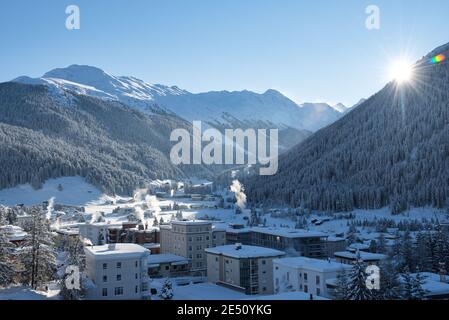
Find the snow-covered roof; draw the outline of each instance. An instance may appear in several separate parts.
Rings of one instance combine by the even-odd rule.
[[[222,255],[235,258],[248,258],[269,257],[277,257],[285,255],[285,252],[273,249],[263,247],[244,245],[240,246],[232,245],[227,245],[205,249],[207,253]]]
[[[297,268],[312,270],[320,272],[336,272],[351,269],[351,266],[340,263],[334,262],[329,260],[325,260],[315,259],[303,257],[291,257],[278,259],[273,260],[273,264],[290,267]]]
[[[263,233],[272,235],[277,236],[291,238],[297,238],[318,237],[325,237],[329,236],[325,233],[316,231],[311,231],[299,229],[282,228],[268,227],[255,227],[250,229],[251,230],[255,232]]]
[[[24,239],[27,235],[27,232],[26,232],[21,228],[17,226],[11,225],[7,225],[5,226],[1,226],[0,229],[5,233],[8,240],[11,241],[20,241]]]
[[[147,243],[143,244],[143,248],[144,247],[148,249],[151,249],[160,248],[160,243]]]
[[[149,265],[155,265],[165,263],[171,263],[188,262],[188,259],[184,257],[175,255],[173,254],[153,254],[149,256],[148,256],[147,260]]]
[[[211,223],[210,221],[194,220],[189,220],[187,221],[172,221],[172,225],[210,225]]]
[[[280,300],[299,301],[302,300],[329,300],[329,299],[322,297],[314,295],[313,294],[312,299],[311,299],[311,295],[309,293],[301,292],[288,292],[284,293],[281,293],[272,295],[262,296],[254,296],[246,300],[271,300],[273,301]]]
[[[316,231],[311,231],[299,229],[286,228],[274,227],[257,227],[247,228],[249,227],[241,228],[232,228],[230,227],[226,229],[226,232],[231,233],[236,233],[234,234],[253,232],[262,233],[271,235],[276,236],[288,238],[297,238],[320,237],[325,237],[329,236],[325,233]]]
[[[354,243],[349,246],[349,249],[354,250],[367,250],[371,247],[369,245],[361,243]]]
[[[357,258],[358,253],[363,261],[377,261],[382,260],[386,258],[386,255],[366,252],[360,251],[357,253],[355,253],[347,251],[341,251],[343,252],[338,252],[334,253],[334,257],[356,260]]]
[[[57,230],[56,229],[56,233],[64,235],[77,235],[79,234],[79,230],[77,229],[70,229],[62,228]]]
[[[327,239],[328,242],[337,242],[346,241],[346,239],[342,237],[333,236],[329,236]]]
[[[142,246],[136,244],[126,243],[119,243],[115,244],[109,244],[97,246],[91,246],[85,247],[86,252],[98,258],[108,258],[106,257],[117,258],[119,255],[121,258],[130,257],[135,257],[142,256],[150,253],[147,249]]]

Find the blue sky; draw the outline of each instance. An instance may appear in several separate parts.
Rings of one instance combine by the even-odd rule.
[[[97,66],[114,75],[132,75],[152,83],[175,85],[193,92],[216,90],[252,90],[260,93],[270,88],[277,89],[298,102],[311,101],[341,102],[351,104],[378,91],[386,83],[390,61],[406,52],[414,62],[439,45],[449,42],[449,1],[445,0],[321,0],[131,0],[1,0],[0,5],[0,81],[7,81],[21,75],[40,76],[48,70],[73,64],[85,64]],[[365,8],[371,4],[379,5],[381,12],[381,30],[371,32],[365,28]],[[81,30],[68,31],[65,27],[65,7],[71,4],[79,5],[81,12]]]

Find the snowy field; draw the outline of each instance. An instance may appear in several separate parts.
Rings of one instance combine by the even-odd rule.
[[[26,287],[12,287],[14,288],[4,289],[0,290],[0,300],[35,300],[59,300],[62,298],[58,295],[60,290],[50,290],[47,292],[36,291]]]
[[[65,177],[55,179],[47,180],[41,189],[37,190],[33,189],[29,184],[19,186],[12,188],[0,190],[0,205],[13,206],[17,204],[24,204],[28,206],[42,203],[54,197],[56,203],[77,206],[82,206],[101,197],[102,193],[95,187],[90,184],[86,183],[84,179],[80,177]],[[62,186],[62,190],[57,189],[60,184]]]

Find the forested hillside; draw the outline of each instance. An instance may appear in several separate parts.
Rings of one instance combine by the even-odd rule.
[[[64,99],[54,97],[47,87],[27,85],[15,83],[2,83],[0,89],[0,189],[30,182],[36,187],[49,178],[78,175],[85,177],[87,181],[110,193],[130,193],[148,179],[181,177],[187,175],[210,176],[210,168],[199,166],[174,167],[168,157],[171,146],[169,139],[171,131],[175,128],[189,128],[189,123],[173,115],[164,113],[147,115],[117,102],[107,101],[86,96],[68,93]]]
[[[449,183],[449,65],[446,61],[437,65],[429,62],[433,55],[444,53],[449,57],[449,44],[434,51],[416,64],[414,79],[409,83],[400,84],[393,82],[335,123],[323,129],[281,157],[278,174],[271,177],[251,177],[245,183],[249,200],[257,202],[279,203],[316,210],[331,211],[343,211],[358,208],[370,209],[390,206],[394,213],[403,211],[411,206],[430,206],[441,207],[448,206]]]

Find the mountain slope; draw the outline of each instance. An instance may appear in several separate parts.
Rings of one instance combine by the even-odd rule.
[[[449,44],[437,49],[416,64],[414,82],[407,84],[399,85],[393,82],[333,124],[321,130],[280,158],[278,175],[270,177],[253,177],[245,181],[248,197],[251,201],[289,204],[296,207],[301,206],[313,210],[332,211],[351,210],[355,208],[379,208],[389,205],[395,213],[405,210],[410,206],[422,206],[431,205],[437,207],[449,206],[449,65],[447,61],[437,65],[429,63],[431,56],[437,54],[449,55]]]
[[[1,159],[0,189],[30,182],[36,187],[49,178],[78,175],[109,193],[128,194],[148,180],[159,178],[170,178],[196,174],[210,177],[212,168],[197,166],[174,167],[168,157],[171,147],[169,139],[171,131],[176,128],[190,129],[189,123],[175,116],[161,112],[157,114],[147,115],[117,102],[103,100],[82,95],[68,94],[63,101],[54,97],[47,87],[4,82],[0,87],[0,135]]]
[[[42,84],[52,87],[55,91],[67,90],[100,98],[119,101],[143,111],[151,111],[151,107],[155,104],[169,110],[188,121],[199,120],[224,126],[234,127],[233,118],[255,124],[261,122],[265,125],[275,126],[281,129],[287,127],[299,130],[314,131],[333,122],[342,116],[343,112],[326,104],[309,104],[300,106],[277,91],[269,90],[263,94],[258,94],[250,91],[232,92],[225,91],[194,94],[178,88],[155,84],[148,84],[141,80],[131,77],[119,77],[113,76],[96,67],[73,65],[66,68],[52,70],[39,79],[20,77],[12,81],[28,84]]]

